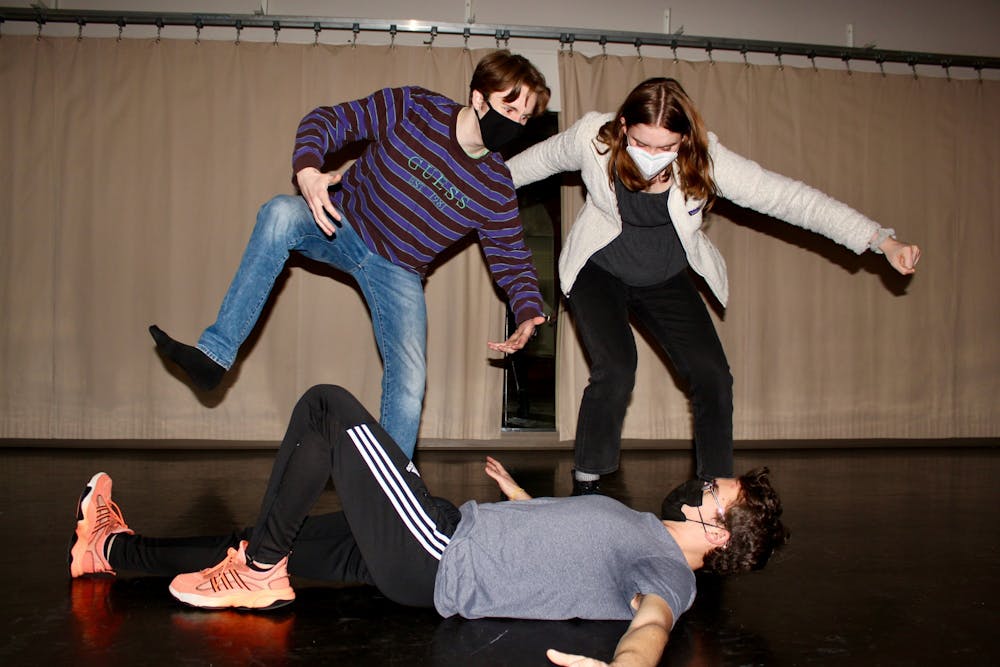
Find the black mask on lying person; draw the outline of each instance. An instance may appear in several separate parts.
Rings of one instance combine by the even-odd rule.
[[[668,493],[661,504],[661,520],[687,521],[681,509],[684,504],[693,507],[700,507],[703,502],[705,481],[698,479],[693,479],[680,484]]]

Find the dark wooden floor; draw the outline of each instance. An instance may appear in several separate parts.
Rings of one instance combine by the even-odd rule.
[[[397,607],[366,587],[343,588],[296,580],[298,598],[293,606],[272,615],[197,612],[176,604],[165,589],[168,580],[124,574],[115,579],[69,580],[65,562],[77,494],[93,472],[103,469],[113,475],[115,498],[136,532],[161,536],[213,533],[252,523],[270,465],[270,451],[158,451],[0,448],[0,522],[5,540],[0,563],[4,576],[0,623],[0,665],[273,665],[289,664],[446,666],[547,664],[543,650],[550,646],[609,659],[625,623],[443,620],[433,612]],[[738,450],[737,469],[768,464],[784,500],[793,540],[763,572],[728,580],[700,577],[697,603],[675,626],[663,665],[1000,665],[998,597],[1000,593],[1000,449],[993,440],[982,447],[962,447],[829,450]],[[656,510],[666,489],[690,475],[688,452],[627,450],[611,491],[640,510]],[[496,500],[499,494],[482,473],[482,453],[453,450],[426,452],[417,461],[432,491],[454,500]],[[567,493],[571,460],[567,451],[497,453],[535,496]],[[337,508],[335,492],[324,496],[320,510]]]

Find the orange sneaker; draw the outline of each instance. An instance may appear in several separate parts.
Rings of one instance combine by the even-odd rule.
[[[114,575],[115,573],[105,556],[105,546],[110,536],[119,533],[134,533],[126,524],[119,507],[111,500],[112,480],[105,472],[99,472],[93,476],[84,489],[78,502],[77,511],[77,526],[71,541],[68,560],[71,577],[76,578],[84,575],[106,573]]]
[[[181,574],[174,578],[169,587],[170,593],[180,601],[196,607],[214,609],[234,608],[260,610],[274,609],[291,603],[295,597],[295,591],[291,588],[287,572],[287,555],[268,571],[260,572],[248,567],[245,552],[247,541],[241,541],[238,549],[229,548],[227,558],[218,565],[195,573]]]

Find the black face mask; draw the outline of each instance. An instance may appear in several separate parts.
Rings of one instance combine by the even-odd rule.
[[[495,152],[520,136],[525,126],[497,112],[489,103],[488,99],[486,99],[488,110],[482,117],[478,119],[484,146],[490,151]]]
[[[661,505],[661,519],[677,521],[687,521],[681,509],[684,504],[693,507],[699,507],[703,504],[705,482],[699,479],[692,479],[677,486],[666,496]]]

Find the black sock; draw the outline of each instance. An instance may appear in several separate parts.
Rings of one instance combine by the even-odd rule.
[[[182,368],[197,388],[206,391],[213,389],[218,385],[226,371],[224,367],[214,361],[197,348],[176,341],[155,325],[150,325],[149,331],[155,342],[158,350],[169,359]]]

